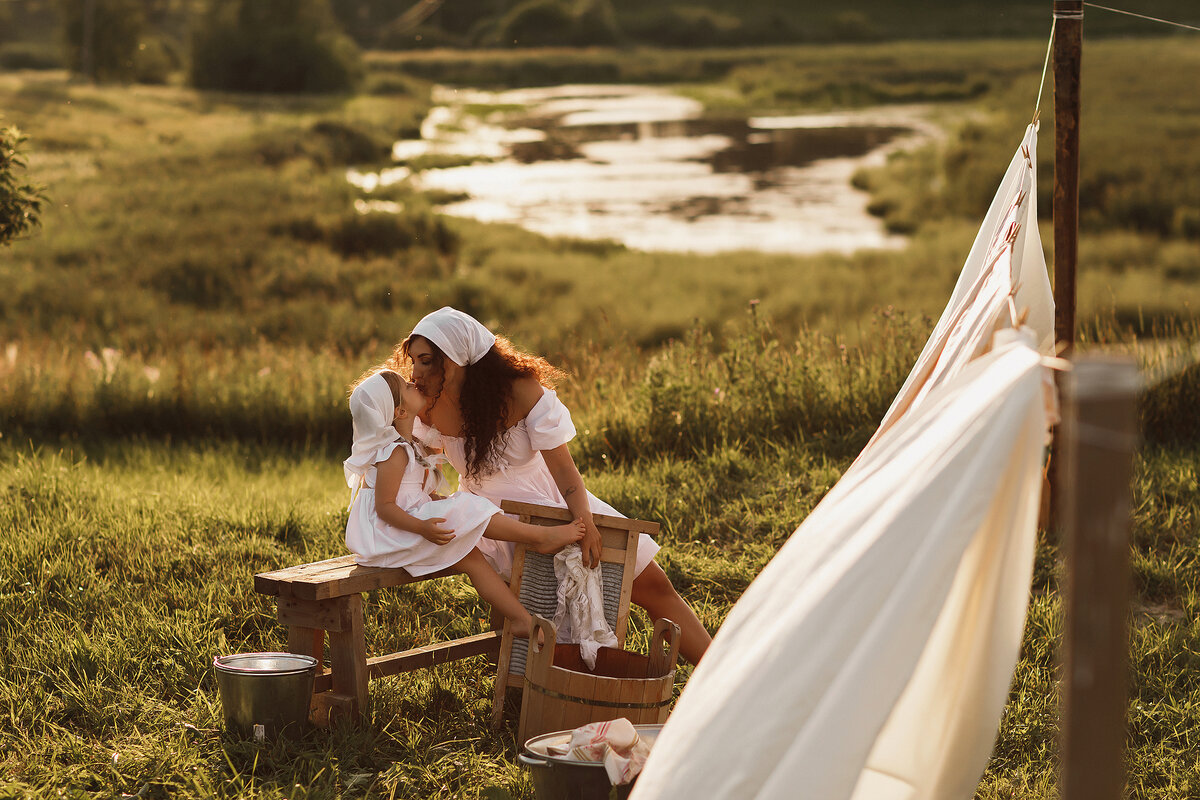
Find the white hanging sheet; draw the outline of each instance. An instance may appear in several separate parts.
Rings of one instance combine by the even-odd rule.
[[[634,789],[633,800],[680,797],[887,800],[970,798],[988,760],[1018,654],[1031,570],[1041,483],[1041,458],[1048,420],[1043,398],[1048,376],[1040,357],[1053,349],[1053,303],[1036,223],[1036,127],[1028,127],[965,264],[953,296],[903,388],[863,453],[738,601],[685,689]],[[1014,309],[1028,327],[1012,330]]]
[[[653,749],[631,798],[896,798],[970,797],[989,755],[1018,650],[1032,560],[1045,421],[1041,361],[1030,336],[1006,330],[992,350],[928,395],[922,405],[899,421],[831,491],[740,598],[686,688]]]
[[[960,370],[989,344],[993,330],[1012,324],[1010,309],[1026,315],[1025,324],[1036,332],[1038,350],[1047,355],[1053,355],[1054,331],[1054,302],[1037,224],[1036,161],[1037,127],[1031,123],[1014,154],[966,260],[949,301],[915,365],[864,452],[912,406],[919,403],[925,394]]]

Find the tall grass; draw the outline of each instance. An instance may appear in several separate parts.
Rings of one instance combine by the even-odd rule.
[[[0,451],[0,646],[9,671],[0,681],[0,761],[6,794],[37,796],[58,787],[107,795],[261,797],[405,796],[530,797],[528,778],[513,764],[512,727],[493,735],[487,727],[492,682],[485,664],[472,661],[375,683],[368,724],[259,746],[223,732],[210,658],[222,652],[279,648],[285,640],[269,599],[252,593],[253,573],[340,554],[346,494],[338,469],[341,453],[273,442],[157,442],[106,437],[22,443],[6,437]],[[661,564],[710,629],[718,626],[743,590],[846,467],[875,410],[858,406],[823,417],[819,434],[779,427],[813,390],[830,399],[842,396],[849,366],[888,363],[868,347],[802,349],[807,369],[783,370],[786,379],[764,372],[796,344],[751,319],[718,342],[699,332],[666,350],[661,363],[603,375],[578,367],[569,391],[579,403],[577,452],[590,488],[629,514],[663,520]],[[1200,648],[1194,555],[1200,510],[1196,448],[1179,441],[1143,447],[1135,474],[1133,571],[1135,594],[1129,751],[1130,785],[1138,798],[1178,798],[1195,786],[1194,747],[1198,722],[1193,652]],[[992,762],[977,796],[1051,798],[1053,794],[1057,710],[1055,651],[1060,632],[1056,544],[1047,535],[1040,544],[1022,654]],[[373,653],[480,631],[485,610],[464,581],[445,581],[369,596],[367,627]],[[715,372],[734,412],[722,418],[680,402],[682,413],[650,403],[666,387],[708,389]],[[615,417],[640,444],[621,454],[600,435]],[[1193,380],[1161,421],[1189,423]],[[898,329],[891,347],[914,352],[922,337]],[[1156,341],[1141,357],[1147,368],[1171,360]],[[871,379],[884,397],[904,375]],[[634,647],[645,647],[646,620],[635,619]],[[750,409],[757,392],[775,410]]]

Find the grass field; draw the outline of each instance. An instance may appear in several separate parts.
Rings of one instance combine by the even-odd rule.
[[[31,137],[30,174],[54,201],[39,235],[0,252],[0,663],[0,796],[283,797],[532,797],[529,780],[514,763],[514,726],[488,730],[492,679],[478,660],[376,683],[369,725],[260,746],[223,734],[211,658],[222,652],[278,648],[285,642],[270,601],[251,592],[254,572],[343,553],[344,500],[339,464],[349,433],[344,387],[430,309],[446,302],[462,307],[569,369],[564,392],[581,433],[572,448],[590,489],[631,515],[663,521],[661,564],[710,628],[717,628],[738,596],[859,451],[905,376],[951,288],[986,202],[1031,110],[1045,42],[896,45],[769,52],[762,63],[724,52],[725,66],[686,85],[716,113],[901,101],[940,69],[953,95],[937,101],[948,131],[944,141],[860,177],[889,225],[914,235],[905,251],[820,257],[646,255],[603,243],[559,240],[437,216],[435,199],[394,188],[399,218],[355,214],[346,166],[380,164],[390,138],[412,134],[428,104],[428,85],[393,62],[375,68],[375,93],[347,99],[217,96],[171,87],[86,87],[49,72],[0,73],[0,108]],[[1081,241],[1080,333],[1085,346],[1131,349],[1153,377],[1141,404],[1144,436],[1134,487],[1134,589],[1129,755],[1131,798],[1200,798],[1197,545],[1200,534],[1200,426],[1194,410],[1200,371],[1194,364],[1200,249],[1191,215],[1200,205],[1194,142],[1196,50],[1170,39],[1090,44],[1085,68],[1084,223]],[[1060,631],[1057,544],[1042,535],[1021,662],[979,799],[1054,797],[1057,638]],[[485,611],[463,580],[372,596],[367,633],[377,650],[479,631]],[[642,54],[658,65],[664,80],[695,54]],[[1052,130],[1044,126],[1040,159],[1045,193]],[[645,645],[646,624],[637,619],[634,646]],[[819,87],[790,97],[787,86]]]

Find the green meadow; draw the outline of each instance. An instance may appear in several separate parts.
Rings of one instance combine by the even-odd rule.
[[[339,465],[350,437],[345,388],[433,308],[452,303],[561,366],[579,434],[572,447],[589,488],[629,514],[662,522],[660,563],[714,631],[747,585],[853,460],[899,388],[948,296],[994,187],[1033,112],[1046,42],[1028,40],[690,51],[490,51],[369,54],[368,86],[360,96],[273,97],[208,93],[173,86],[85,86],[56,71],[0,71],[2,120],[28,133],[28,173],[51,199],[40,231],[0,252],[0,793],[3,797],[532,797],[532,784],[516,762],[515,720],[495,734],[488,726],[493,678],[481,658],[375,682],[367,723],[261,745],[224,733],[211,658],[226,652],[279,649],[286,643],[271,601],[252,592],[254,573],[343,554],[346,494]],[[945,136],[856,178],[887,227],[912,237],[902,251],[785,257],[747,252],[708,257],[636,252],[611,243],[558,239],[438,215],[439,198],[399,184],[373,196],[401,203],[400,214],[358,214],[346,169],[384,166],[393,139],[413,136],[429,105],[430,80],[519,85],[575,79],[566,64],[596,65],[591,76],[677,85],[716,114],[926,103]],[[1079,305],[1080,348],[1133,352],[1146,375],[1133,497],[1128,796],[1166,800],[1200,796],[1200,563],[1200,422],[1197,417],[1200,280],[1200,100],[1191,85],[1200,63],[1193,39],[1090,41],[1085,49]],[[1060,567],[1055,533],[1041,532],[1022,656],[978,799],[1055,797]],[[487,613],[464,578],[369,596],[368,645],[377,652],[482,631]],[[1053,129],[1049,86],[1042,100],[1039,195],[1048,254]],[[646,646],[647,620],[636,616],[631,647]]]

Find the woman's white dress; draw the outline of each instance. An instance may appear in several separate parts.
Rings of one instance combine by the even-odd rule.
[[[475,481],[466,477],[465,441],[461,438],[446,435],[416,419],[414,433],[428,446],[443,449],[449,461],[461,477],[460,489],[485,498],[497,505],[504,499],[567,508],[540,451],[553,449],[570,441],[576,433],[569,411],[553,390],[544,387],[542,396],[524,419],[509,429],[500,464],[496,472]],[[514,543],[484,539],[478,547],[495,569],[506,578],[511,576]],[[644,532],[639,538],[635,568],[638,575],[652,561],[660,546]],[[588,492],[589,507],[593,513],[625,516],[611,506]]]
[[[416,533],[397,528],[380,519],[376,511],[376,492],[377,468],[373,465],[366,471],[365,482],[352,501],[345,539],[347,547],[354,553],[358,564],[385,567],[402,567],[415,577],[438,571],[458,563],[478,545],[491,518],[501,510],[483,497],[460,492],[443,500],[432,500],[430,496],[443,482],[438,466],[427,469],[419,463],[409,442],[401,440],[380,448],[373,459],[375,464],[388,459],[398,446],[408,449],[408,462],[396,499],[397,506],[419,519],[442,517],[447,520],[439,526],[454,531],[454,538],[447,544],[439,545]]]

